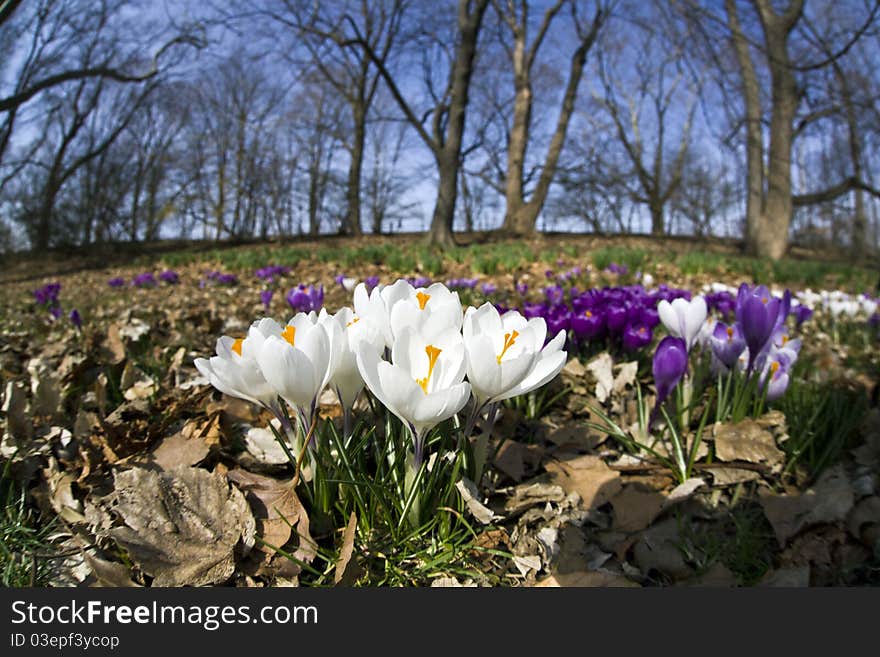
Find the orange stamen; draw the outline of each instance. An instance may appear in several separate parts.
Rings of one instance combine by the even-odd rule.
[[[515,329],[512,333],[505,333],[504,340],[503,348],[501,353],[496,358],[498,364],[500,365],[503,357],[508,349],[514,344],[519,334]]]
[[[427,345],[425,349],[429,362],[428,371],[427,376],[421,379],[416,379],[416,381],[420,386],[425,394],[428,394],[428,385],[438,358],[442,350],[432,345]]]
[[[733,331],[732,327],[727,327],[726,330],[728,336],[728,340],[731,340],[733,336],[734,331]]]
[[[422,292],[418,292],[416,296],[419,304],[420,310],[424,310],[428,301],[432,296]]]
[[[291,325],[287,325],[281,335],[291,346],[295,346],[295,340],[296,328]]]
[[[584,317],[590,318],[593,316],[591,312],[592,311],[586,310],[584,314],[586,316]]]
[[[772,362],[770,366],[771,374],[775,375],[779,369],[780,366],[778,362],[774,361],[775,362]]]
[[[244,339],[242,338],[237,338],[233,343],[231,348],[233,352],[242,357],[242,347]]]
[[[354,317],[351,321],[347,323],[347,327],[351,327],[351,326],[359,321],[359,319],[358,317]]]

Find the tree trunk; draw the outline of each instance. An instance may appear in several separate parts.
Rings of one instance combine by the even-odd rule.
[[[347,200],[346,216],[343,228],[345,234],[358,236],[362,235],[360,201],[360,195],[364,152],[365,148],[366,134],[365,126],[366,112],[365,107],[353,107],[354,133],[351,151],[346,194]]]
[[[835,76],[840,87],[848,133],[850,157],[853,169],[853,175],[856,180],[863,181],[863,173],[861,155],[861,137],[859,132],[857,115],[853,101],[851,89],[845,73],[838,62],[834,60],[833,65]],[[851,235],[851,253],[855,260],[859,261],[863,259],[866,253],[867,227],[864,198],[864,191],[857,187],[854,191],[854,211]]]
[[[756,255],[776,260],[784,256],[788,247],[789,230],[793,211],[791,176],[791,160],[794,131],[793,122],[798,103],[797,88],[788,53],[788,37],[795,23],[787,14],[798,3],[793,3],[784,15],[776,15],[769,5],[769,0],[755,0],[760,13],[764,34],[771,80],[771,111],[767,173],[767,187],[763,211],[758,218],[759,222],[753,234],[755,242],[752,246]]]
[[[661,202],[649,202],[649,207],[651,218],[651,234],[654,236],[661,236],[665,234],[664,215],[664,204]]]
[[[444,248],[456,246],[453,232],[453,228],[457,190],[458,171],[459,167],[456,153],[456,159],[450,160],[444,157],[438,158],[438,170],[439,174],[438,193],[431,224],[427,237],[427,242]]]
[[[532,105],[532,91],[529,78],[531,73],[524,69],[525,47],[524,34],[517,34],[514,52],[515,86],[515,95],[512,125],[508,145],[507,177],[505,191],[506,206],[502,230],[507,233],[515,235],[527,235],[534,232],[535,225],[525,208],[523,183],[524,177],[524,168],[530,132]]]
[[[605,15],[599,8],[594,17],[590,31],[582,37],[578,47],[572,55],[566,87],[561,103],[560,111],[538,182],[530,200],[526,202],[524,188],[524,169],[529,141],[533,100],[531,81],[531,67],[546,30],[560,4],[546,14],[538,37],[530,49],[526,50],[526,26],[522,24],[514,36],[515,41],[513,55],[515,95],[513,119],[508,146],[508,163],[505,193],[506,207],[502,230],[515,235],[527,236],[535,233],[537,219],[545,203],[565,140],[568,126],[573,113],[579,86],[587,56],[605,19]]]
[[[753,254],[757,253],[761,239],[760,225],[764,202],[763,139],[761,122],[762,114],[760,99],[760,89],[754,64],[749,51],[749,44],[743,33],[739,20],[735,0],[724,0],[734,48],[739,64],[745,110],[746,134],[746,185],[747,189],[745,227],[746,251]]]
[[[453,229],[458,178],[467,107],[469,100],[469,90],[480,29],[489,0],[476,0],[473,10],[469,11],[470,0],[459,0],[459,37],[452,66],[449,102],[445,136],[440,131],[441,123],[439,113],[443,109],[435,108],[434,127],[435,157],[438,163],[439,182],[437,199],[427,240],[442,247],[455,246]]]

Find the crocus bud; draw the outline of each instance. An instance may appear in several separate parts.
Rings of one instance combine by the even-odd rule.
[[[766,286],[760,286],[750,289],[744,284],[740,289],[737,300],[736,316],[750,353],[749,372],[754,366],[755,360],[763,351],[771,337],[776,326],[780,308],[780,300],[772,296]]]
[[[711,347],[716,358],[728,369],[733,368],[746,346],[746,343],[741,330],[738,324],[734,324],[729,326],[722,322],[717,322],[714,330],[710,339]]]
[[[653,359],[653,372],[657,394],[657,408],[662,404],[684,375],[688,365],[688,358],[687,345],[683,339],[671,336],[667,336],[659,343]]]

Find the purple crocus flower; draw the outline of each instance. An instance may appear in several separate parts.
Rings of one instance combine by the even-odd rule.
[[[62,309],[60,304],[56,304],[49,307],[49,312],[52,317],[56,320],[60,318],[62,314]]]
[[[163,281],[171,285],[179,284],[179,275],[175,271],[171,270],[165,270],[159,274],[159,278]]]
[[[570,312],[566,310],[557,308],[546,314],[545,318],[547,329],[547,333],[545,339],[545,343],[557,334],[560,330],[567,331],[570,327]]]
[[[121,277],[114,277],[108,280],[108,285],[112,288],[119,288],[125,286],[125,279]]]
[[[628,308],[622,305],[612,305],[607,308],[606,317],[606,325],[610,333],[617,335],[621,333],[627,322]]]
[[[271,301],[273,297],[273,291],[268,289],[260,292],[260,299],[263,304],[267,312],[270,307]]]
[[[546,301],[550,306],[557,306],[564,303],[564,291],[559,285],[545,286],[544,293]]]
[[[264,267],[260,268],[255,271],[255,276],[269,283],[274,282],[275,278],[286,274],[290,271],[289,267],[278,265],[269,265]]]
[[[446,282],[446,286],[451,290],[462,289],[471,289],[475,288],[479,280],[475,278],[454,278],[456,279],[451,279]]]
[[[294,312],[318,312],[323,305],[324,297],[324,290],[322,285],[317,287],[313,286],[306,286],[301,284],[296,288],[292,288],[288,293],[286,299]]]
[[[525,297],[528,292],[529,288],[527,284],[523,283],[517,283],[515,287],[516,291],[521,297]]]
[[[742,353],[746,347],[746,343],[741,330],[738,324],[734,324],[729,326],[722,322],[718,321],[711,336],[710,341],[714,357],[728,369],[733,368]]]
[[[666,336],[659,344],[653,358],[653,373],[657,395],[656,409],[665,401],[670,393],[680,381],[687,370],[688,364],[688,356],[687,345],[683,339],[672,336]]]
[[[637,323],[645,326],[650,329],[655,328],[660,323],[659,314],[656,307],[641,306],[638,310],[638,314]]]
[[[746,283],[740,287],[737,297],[736,318],[741,328],[749,353],[748,371],[751,372],[758,356],[763,351],[771,337],[776,326],[780,308],[780,300],[772,296],[766,286],[758,286],[750,289]]]
[[[158,284],[152,272],[146,272],[136,276],[132,281],[132,285],[139,288],[154,287]]]
[[[412,282],[413,287],[418,288],[425,288],[429,287],[432,283],[432,279],[424,276],[416,277]]]
[[[365,279],[365,285],[368,293],[377,287],[379,283],[379,276],[370,276]]]
[[[814,311],[806,305],[800,304],[793,309],[793,313],[795,318],[796,326],[799,327],[806,321],[810,319],[813,315]]]
[[[766,386],[766,395],[768,401],[774,401],[783,395],[789,385],[790,379],[790,370],[796,358],[793,352],[787,349],[779,349],[768,358],[762,372],[760,381],[762,391]]]
[[[602,336],[605,330],[605,313],[594,310],[588,309],[581,313],[573,313],[570,320],[571,329],[578,340],[591,340],[596,339]]]
[[[51,306],[58,303],[58,297],[61,287],[60,283],[55,282],[47,284],[33,291],[35,299],[38,305],[45,306]]]
[[[637,351],[650,343],[653,337],[651,329],[643,325],[631,325],[627,326],[624,330],[622,338],[622,343],[625,350],[632,351]]]
[[[486,296],[490,296],[496,293],[497,289],[496,285],[490,282],[486,282],[481,285],[481,292]]]
[[[77,330],[81,330],[82,326],[82,320],[80,315],[77,309],[72,309],[69,314],[69,319],[74,326]]]

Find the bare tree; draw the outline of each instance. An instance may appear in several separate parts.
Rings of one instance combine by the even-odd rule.
[[[726,70],[725,53],[718,48],[719,44],[729,44],[736,63],[736,87],[741,113],[733,123],[733,135],[743,128],[746,165],[746,247],[753,254],[778,259],[787,251],[793,208],[825,202],[860,188],[872,193],[876,191],[864,180],[853,176],[821,190],[792,194],[792,154],[795,140],[806,125],[827,116],[826,110],[799,116],[807,78],[847,55],[874,23],[880,7],[880,1],[856,10],[855,3],[847,3],[847,12],[833,11],[839,23],[823,25],[823,41],[829,48],[817,48],[817,40],[806,28],[805,0],[791,0],[783,5],[766,0],[724,0],[723,16],[700,4],[689,0],[684,6],[711,59],[720,71]],[[726,100],[732,101],[728,87],[722,89]],[[723,88],[729,78],[721,74],[719,78]],[[733,103],[724,102],[722,108],[728,112]]]
[[[627,29],[637,34],[636,40],[641,44],[628,63],[629,75],[604,51],[599,54],[597,68],[602,94],[595,93],[594,98],[612,121],[615,133],[633,174],[625,179],[634,181],[629,187],[629,195],[634,202],[646,205],[650,214],[652,235],[665,234],[665,214],[667,204],[680,186],[691,137],[691,131],[697,103],[697,89],[680,65],[681,55],[678,45],[660,38],[653,29],[629,25]],[[677,137],[671,149],[667,141]]]
[[[489,0],[458,0],[456,27],[453,37],[428,34],[429,44],[421,47],[442,46],[451,43],[445,80],[440,90],[435,89],[432,69],[424,70],[424,77],[433,105],[423,113],[418,113],[406,99],[397,80],[370,43],[353,24],[355,37],[346,43],[351,47],[362,48],[369,58],[378,69],[392,96],[407,120],[434,156],[438,173],[438,191],[428,236],[429,241],[443,247],[455,245],[453,227],[464,136],[471,78],[473,74],[479,36]],[[424,7],[425,12],[435,10]],[[425,125],[430,118],[430,128]]]
[[[23,57],[4,58],[3,68],[17,64],[17,70],[8,77],[14,81],[11,89],[0,89],[0,113],[4,114],[0,137],[0,161],[3,154],[20,108],[45,91],[81,81],[98,79],[122,83],[142,83],[157,78],[163,70],[162,62],[177,45],[202,46],[203,41],[191,32],[180,33],[164,41],[157,49],[149,62],[145,62],[138,47],[132,48],[137,42],[131,34],[126,39],[113,29],[127,3],[123,0],[38,0],[25,6],[29,12],[22,10],[20,2],[5,2],[0,11],[0,17],[11,43],[21,44]],[[131,45],[127,48],[123,45],[126,41]]]
[[[503,230],[513,234],[530,234],[534,232],[537,218],[544,205],[553,180],[575,104],[587,56],[610,12],[609,3],[597,2],[591,20],[584,21],[579,15],[579,2],[575,0],[557,0],[545,9],[533,38],[529,41],[530,21],[529,15],[530,5],[526,0],[492,0],[510,35],[504,45],[513,70],[514,98],[507,143],[507,166],[504,192],[506,203]],[[533,176],[526,174],[527,150],[530,143],[533,124],[533,72],[539,52],[554,20],[565,7],[570,11],[570,23],[576,34],[575,45],[570,60],[565,88],[561,98],[556,124],[537,181],[530,198],[526,198],[526,181]]]
[[[362,233],[361,216],[361,189],[367,134],[367,122],[379,83],[380,75],[364,48],[351,48],[352,40],[363,39],[383,66],[387,66],[392,50],[401,28],[401,19],[408,2],[404,0],[385,0],[370,2],[363,0],[340,0],[336,2],[313,3],[307,0],[274,0],[266,4],[265,14],[281,25],[294,30],[298,38],[295,46],[305,48],[309,56],[306,66],[312,69],[347,102],[351,123],[350,137],[342,142],[349,155],[346,195],[346,211],[342,226],[343,232],[358,235]]]

